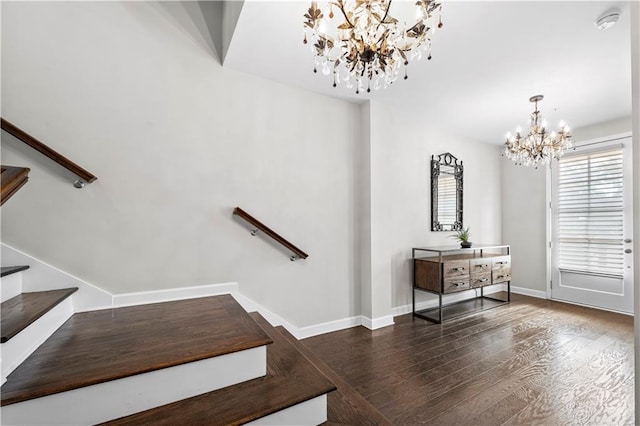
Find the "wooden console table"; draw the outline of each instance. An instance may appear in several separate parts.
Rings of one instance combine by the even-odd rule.
[[[466,249],[455,247],[412,248],[412,255],[414,266],[414,279],[412,295],[413,315],[439,324],[444,320],[481,311],[502,305],[510,301],[511,266],[510,245],[479,245],[474,247]],[[438,294],[438,307],[420,310],[416,311],[415,290]],[[471,289],[480,289],[480,296],[449,304],[443,305],[442,296]],[[484,287],[507,283],[507,299],[503,300],[484,295]]]

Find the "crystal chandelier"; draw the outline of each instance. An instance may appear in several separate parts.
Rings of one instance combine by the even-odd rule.
[[[559,133],[553,132],[549,133],[547,130],[547,125],[543,117],[538,109],[538,102],[543,99],[543,95],[537,95],[530,98],[529,101],[535,103],[535,111],[531,113],[528,134],[523,137],[520,129],[517,128],[516,135],[512,137],[508,132],[503,155],[520,165],[536,167],[547,164],[554,158],[559,159],[566,150],[573,148],[572,137],[567,126],[561,122]]]
[[[334,19],[334,7],[342,15],[332,36],[327,32],[325,15],[314,0],[304,16],[305,33],[303,43],[311,43],[314,59],[314,73],[320,69],[324,75],[333,74],[333,87],[343,81],[349,89],[355,87],[357,94],[366,87],[367,92],[389,86],[399,77],[401,65],[405,67],[404,79],[408,78],[406,69],[410,60],[422,58],[422,51],[427,52],[427,58],[431,60],[431,36],[434,28],[430,23],[433,13],[441,11],[441,3],[431,0],[420,0],[415,3],[417,20],[411,27],[401,23],[389,14],[392,0],[356,0],[352,2],[340,0],[329,1],[328,10],[328,19]],[[441,28],[443,24],[439,15],[437,27]],[[307,29],[311,34],[307,40]]]

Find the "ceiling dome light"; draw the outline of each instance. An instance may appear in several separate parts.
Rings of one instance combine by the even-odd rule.
[[[613,9],[600,16],[593,24],[600,30],[605,30],[611,27],[617,23],[620,17],[621,13],[620,9]]]

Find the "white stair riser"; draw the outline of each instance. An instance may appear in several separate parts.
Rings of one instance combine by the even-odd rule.
[[[1,302],[5,302],[5,301],[14,297],[22,293],[22,274],[23,273],[19,272],[0,278],[0,296]]]
[[[256,348],[206,359],[98,384],[1,407],[3,424],[42,425],[96,424],[156,407],[266,375],[266,345]]]
[[[325,394],[320,396],[293,406],[256,420],[248,423],[246,425],[265,426],[300,425],[298,426],[311,425],[318,425],[327,421],[327,395]]]
[[[73,315],[73,308],[72,297],[68,297],[15,336],[6,342],[0,345],[0,358],[2,361],[2,376],[3,380],[16,368],[43,343],[66,321]]]

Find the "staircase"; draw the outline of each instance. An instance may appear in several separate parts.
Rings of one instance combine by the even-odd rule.
[[[301,345],[283,329],[273,327],[257,313],[247,314],[231,295],[226,295],[85,312],[73,313],[74,288],[25,293],[21,292],[21,275],[28,272],[28,266],[2,268],[1,343],[3,382],[0,399],[2,423],[9,425],[45,424],[49,425],[104,424],[120,425],[165,424],[320,424],[327,421],[327,395],[337,388],[302,351]]]

